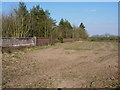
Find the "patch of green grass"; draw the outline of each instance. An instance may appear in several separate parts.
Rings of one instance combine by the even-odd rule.
[[[63,44],[65,43],[57,43],[51,46],[57,47],[56,46],[64,45]]]
[[[71,47],[67,48],[63,48],[66,50],[91,50],[93,49],[87,48],[82,48],[74,47]]]
[[[120,83],[117,81],[112,81],[109,85],[110,87],[115,88],[120,88]]]
[[[105,60],[109,60],[108,59],[113,57],[117,55],[116,53],[112,54],[111,54],[104,56],[99,57],[96,61],[97,62],[101,62]]]
[[[69,50],[92,50],[97,49],[98,50],[99,48],[100,50],[103,45],[104,44],[108,44],[104,42],[94,42],[84,41],[82,42],[75,42],[71,43],[64,48],[64,49]],[[104,49],[102,49],[102,50],[103,50]]]
[[[50,47],[55,47],[52,49],[57,49],[61,46],[65,44],[63,43],[57,43],[53,45]]]
[[[33,50],[40,50],[45,49],[51,46],[52,45],[47,45],[49,46],[41,46],[33,48]]]
[[[87,58],[89,56],[80,56],[80,58]]]

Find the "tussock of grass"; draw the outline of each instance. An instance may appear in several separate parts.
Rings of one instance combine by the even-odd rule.
[[[40,50],[45,49],[51,46],[52,45],[47,45],[49,46],[40,46],[31,48],[27,48],[21,51],[10,53],[11,54],[5,53],[3,55],[3,59],[13,57],[18,57],[18,59],[20,55],[24,55],[23,54],[32,52],[36,50]]]
[[[112,81],[111,83],[110,81],[109,87],[113,88],[117,88],[115,87],[120,88],[120,83],[117,81]]]

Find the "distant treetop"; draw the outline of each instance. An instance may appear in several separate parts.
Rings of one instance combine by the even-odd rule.
[[[85,28],[84,24],[82,22],[79,27],[84,28]]]

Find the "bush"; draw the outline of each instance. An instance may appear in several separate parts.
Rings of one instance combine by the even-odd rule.
[[[89,37],[89,41],[118,41],[118,36],[112,35],[107,36],[103,35],[95,35],[91,37]]]
[[[62,36],[58,36],[58,40],[62,43],[63,43],[63,37]]]

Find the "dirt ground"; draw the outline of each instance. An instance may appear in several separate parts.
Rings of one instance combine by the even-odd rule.
[[[118,44],[115,42],[94,42],[82,41],[79,41],[75,42],[70,42],[61,44],[57,44],[48,48],[41,50],[35,50],[32,52],[27,53],[23,55],[18,56],[5,59],[3,57],[3,87],[18,88],[97,88],[112,87],[116,87],[116,85],[118,77]]]

